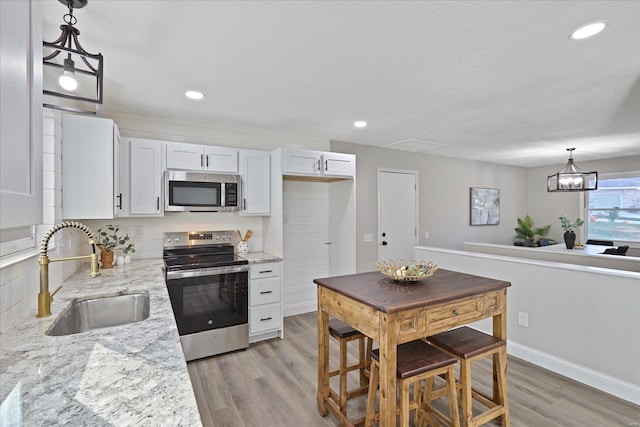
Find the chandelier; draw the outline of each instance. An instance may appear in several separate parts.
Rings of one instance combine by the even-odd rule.
[[[84,49],[78,40],[80,32],[74,25],[78,22],[72,11],[87,6],[88,0],[58,0],[68,8],[68,13],[63,16],[64,24],[60,25],[61,34],[54,42],[43,41],[43,93],[46,99],[42,106],[68,111],[90,114],[96,114],[97,105],[93,111],[88,109],[91,104],[103,104],[103,57],[100,53],[96,54],[91,54]]]
[[[548,176],[547,183],[547,192],[575,192],[595,190],[597,189],[598,174],[597,171],[583,171],[576,166],[573,160],[572,153],[576,148],[568,148],[569,154],[569,159],[566,165],[562,170],[555,174]]]

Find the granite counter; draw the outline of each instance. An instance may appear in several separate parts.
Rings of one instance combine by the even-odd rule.
[[[52,304],[52,316],[40,319],[35,317],[35,309],[24,317],[18,324],[0,336],[0,385],[2,405],[0,424],[4,426],[22,425],[35,426],[80,425],[90,426],[202,426],[165,283],[160,259],[147,260],[134,260],[131,264],[101,271],[101,276],[90,279],[88,263],[63,283]],[[74,298],[112,295],[119,292],[148,292],[150,297],[150,316],[142,322],[100,329],[67,336],[49,336],[44,333]]]

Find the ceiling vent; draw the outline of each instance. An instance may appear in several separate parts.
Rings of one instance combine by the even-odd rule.
[[[416,139],[407,139],[401,141],[390,143],[382,146],[382,148],[388,148],[412,152],[426,152],[435,149],[446,147],[446,144],[442,144],[418,140]]]

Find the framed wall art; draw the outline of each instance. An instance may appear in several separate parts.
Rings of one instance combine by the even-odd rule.
[[[500,190],[498,189],[471,187],[470,190],[470,225],[498,225],[500,222]]]

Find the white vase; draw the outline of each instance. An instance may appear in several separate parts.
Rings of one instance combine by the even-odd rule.
[[[131,263],[131,256],[127,254],[127,255],[124,256],[124,264],[126,265]]]
[[[125,261],[123,256],[117,256],[114,263],[116,266],[120,266],[124,265]]]
[[[237,245],[236,252],[239,254],[246,254],[248,251],[248,242],[244,241],[240,241]]]

